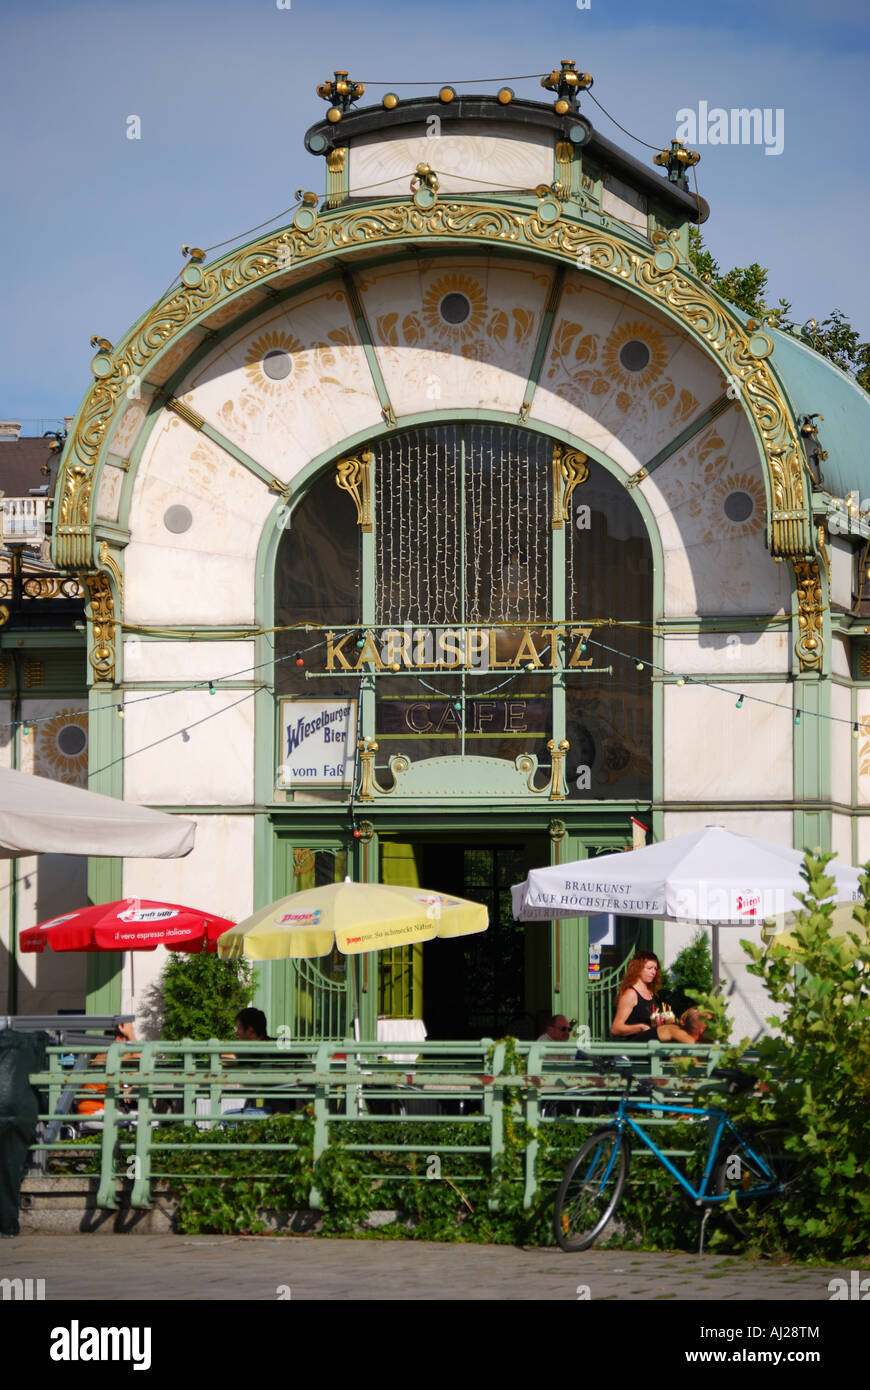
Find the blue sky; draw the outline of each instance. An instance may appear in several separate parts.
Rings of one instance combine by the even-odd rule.
[[[500,80],[549,69],[568,56],[595,77],[594,96],[624,127],[654,145],[671,139],[679,109],[709,106],[783,109],[783,154],[766,157],[762,146],[702,146],[697,185],[713,209],[704,236],[723,267],[755,260],[770,267],[772,296],[790,298],[800,319],[842,308],[865,338],[870,337],[870,292],[865,267],[869,207],[865,127],[870,17],[865,1],[731,0],[707,8],[677,0],[659,6],[631,0],[593,0],[581,11],[574,0],[446,0],[400,3],[396,0],[291,0],[291,9],[279,9],[277,0],[108,0],[98,3],[4,0],[0,31],[5,58],[0,103],[2,143],[0,418],[26,421],[25,434],[75,411],[90,382],[91,334],[115,340],[165,291],[182,264],[181,244],[210,246],[236,236],[290,205],[299,185],[323,192],[323,166],[302,148],[303,132],[326,111],[313,88],[340,66],[369,84],[364,106],[394,86],[401,94],[424,94],[449,81],[461,91],[494,92]],[[653,155],[618,130],[586,99],[581,107],[603,134],[646,162]],[[519,96],[549,100],[535,79],[511,83]],[[141,119],[142,139],[125,138],[130,115]]]

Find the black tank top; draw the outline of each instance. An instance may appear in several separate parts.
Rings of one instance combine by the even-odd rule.
[[[635,988],[630,986],[636,997],[637,1002],[626,1020],[626,1024],[647,1024],[646,1032],[631,1034],[627,1041],[638,1042],[646,1042],[657,1039],[657,1030],[651,1026],[651,1017],[655,1007],[657,1011],[660,1005],[655,995],[650,999],[645,999]]]

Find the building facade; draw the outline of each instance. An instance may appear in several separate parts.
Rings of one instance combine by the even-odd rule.
[[[610,975],[636,943],[675,953],[687,934],[649,922],[514,924],[508,888],[532,867],[630,846],[640,824],[657,840],[713,822],[785,844],[829,846],[850,863],[869,858],[870,678],[861,567],[868,529],[855,498],[870,410],[865,393],[796,338],[745,318],[694,274],[688,231],[708,214],[686,179],[692,158],[676,143],[649,169],[599,135],[580,108],[584,76],[567,64],[551,78],[556,104],[452,93],[355,109],[354,85],[341,73],[322,89],[331,111],[304,136],[326,194],[302,192],[292,222],[210,262],[194,247],[177,285],[115,345],[98,341],[91,387],[72,425],[55,493],[52,544],[56,568],[86,589],[90,787],[197,818],[197,847],[184,861],[90,861],[89,893],[94,902],[135,894],[197,905],[236,919],[294,889],[350,875],[484,897],[493,926],[472,944],[438,942],[363,958],[362,1028],[373,1037],[378,1016],[423,1018],[431,1037],[532,1034],[536,1011],[552,1008],[603,1032]],[[297,1036],[340,1036],[347,1023],[347,982],[342,958],[259,967],[258,1002]],[[88,1004],[101,1010],[142,1005],[162,960],[88,956]],[[741,967],[740,932],[723,932],[722,958],[740,1033],[758,1034],[768,1008]],[[600,939],[601,977],[588,952]]]

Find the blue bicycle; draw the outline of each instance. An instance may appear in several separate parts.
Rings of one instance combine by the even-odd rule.
[[[795,1158],[786,1149],[787,1130],[771,1127],[741,1134],[721,1108],[631,1099],[632,1087],[650,1097],[662,1084],[651,1078],[638,1078],[630,1070],[625,1073],[626,1085],[612,1123],[590,1135],[568,1164],[555,1201],[554,1234],[563,1251],[578,1252],[591,1246],[614,1218],[623,1196],[631,1159],[631,1136],[635,1136],[676,1180],[686,1201],[701,1213],[719,1207],[737,1234],[744,1238],[759,1214],[783,1196],[796,1179]],[[696,1187],[657,1146],[633,1116],[646,1112],[657,1112],[709,1120],[710,1137],[703,1170]],[[756,1080],[745,1073],[725,1068],[713,1070],[712,1076],[725,1081],[731,1094],[752,1089]],[[594,1062],[598,1071],[622,1071],[618,1064],[578,1053],[578,1057]]]

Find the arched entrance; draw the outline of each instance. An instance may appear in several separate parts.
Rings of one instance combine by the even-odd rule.
[[[461,828],[462,781],[474,767],[536,759],[536,792],[553,776],[553,744],[567,744],[563,801],[574,809],[588,803],[600,825],[602,804],[634,804],[651,798],[653,549],[632,494],[601,464],[541,433],[500,423],[471,420],[432,424],[387,435],[356,451],[355,486],[348,489],[346,459],[320,473],[297,503],[277,547],[274,573],[275,695],[284,704],[349,701],[358,711],[357,731],[376,745],[372,775],[381,789],[394,788],[390,821],[378,825],[369,876],[461,894],[487,902],[492,926],[474,943],[439,943],[380,954],[378,1013],[425,1018],[431,1034],[448,1037],[499,1035],[548,1005],[551,995],[551,941],[547,928],[522,928],[511,919],[509,884],[549,858],[548,809],[529,800],[528,814],[507,822],[497,790],[485,800],[486,826]],[[317,784],[288,789],[288,809],[278,831],[284,845],[285,891],[304,885],[299,870],[308,850],[345,865],[344,851],[305,834],[315,807],[345,804],[344,835],[350,837],[356,808],[346,789]],[[401,819],[402,791],[395,769],[413,765],[418,775],[437,765],[448,791],[412,828]],[[320,1028],[326,1004],[313,998],[311,968],[298,986]],[[319,980],[324,999],[336,991],[337,962],[324,963]],[[456,770],[456,799],[449,797],[451,768]]]

